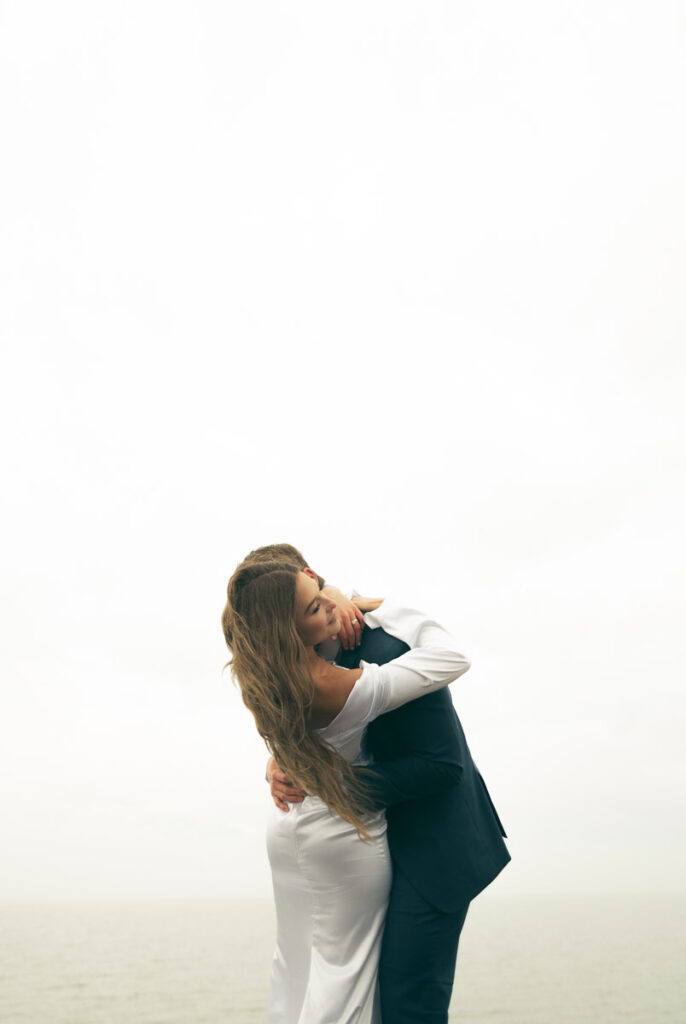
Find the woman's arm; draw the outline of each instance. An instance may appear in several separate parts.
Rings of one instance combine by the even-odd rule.
[[[469,669],[471,662],[457,649],[457,643],[450,633],[435,621],[416,609],[403,608],[385,600],[376,611],[367,614],[366,621],[370,628],[379,627],[406,643],[412,649],[385,665],[369,667],[377,674],[376,697],[373,718],[451,683]]]
[[[353,602],[361,612],[365,613],[377,610],[380,607],[384,600],[383,598],[366,598],[358,596],[354,596],[352,599]]]

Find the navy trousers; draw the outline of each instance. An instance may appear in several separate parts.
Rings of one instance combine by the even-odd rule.
[[[455,913],[445,913],[432,906],[420,895],[394,862],[393,880],[384,932],[379,971],[382,1024],[447,1024],[460,934],[469,906],[469,901]]]

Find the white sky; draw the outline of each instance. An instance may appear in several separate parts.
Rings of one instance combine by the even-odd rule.
[[[252,546],[282,540],[295,543],[326,578],[427,608],[455,632],[474,664],[452,695],[510,837],[513,862],[498,884],[504,891],[647,891],[684,889],[683,616],[684,426],[685,18],[678,2],[303,3],[143,2],[49,4],[5,2],[0,13],[1,187],[3,522],[0,898],[267,895],[265,751],[230,681],[219,621],[228,574]]]

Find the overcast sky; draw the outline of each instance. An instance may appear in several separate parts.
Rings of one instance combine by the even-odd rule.
[[[502,892],[681,890],[686,853],[684,803],[684,302],[686,27],[677,1],[487,2],[195,2],[29,3],[0,10],[2,337],[3,530],[0,898],[253,896],[271,892],[262,832],[270,803],[263,776],[266,753],[231,681],[219,622],[228,576],[247,550],[267,542],[292,541],[327,579],[424,608],[454,631],[474,667],[452,687],[455,705],[509,835],[513,862],[498,883]]]

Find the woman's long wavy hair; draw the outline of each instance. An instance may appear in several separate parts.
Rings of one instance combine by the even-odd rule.
[[[310,729],[309,718],[315,692],[306,648],[296,629],[296,580],[300,570],[293,564],[276,561],[251,562],[247,560],[237,567],[228,585],[226,605],[222,617],[223,632],[232,657],[230,664],[234,679],[239,685],[244,703],[253,715],[259,732],[280,768],[302,789],[319,797],[332,811],[352,824],[362,838],[369,838],[363,818],[372,811],[371,803],[356,780],[350,764],[335,750],[317,739]]]

